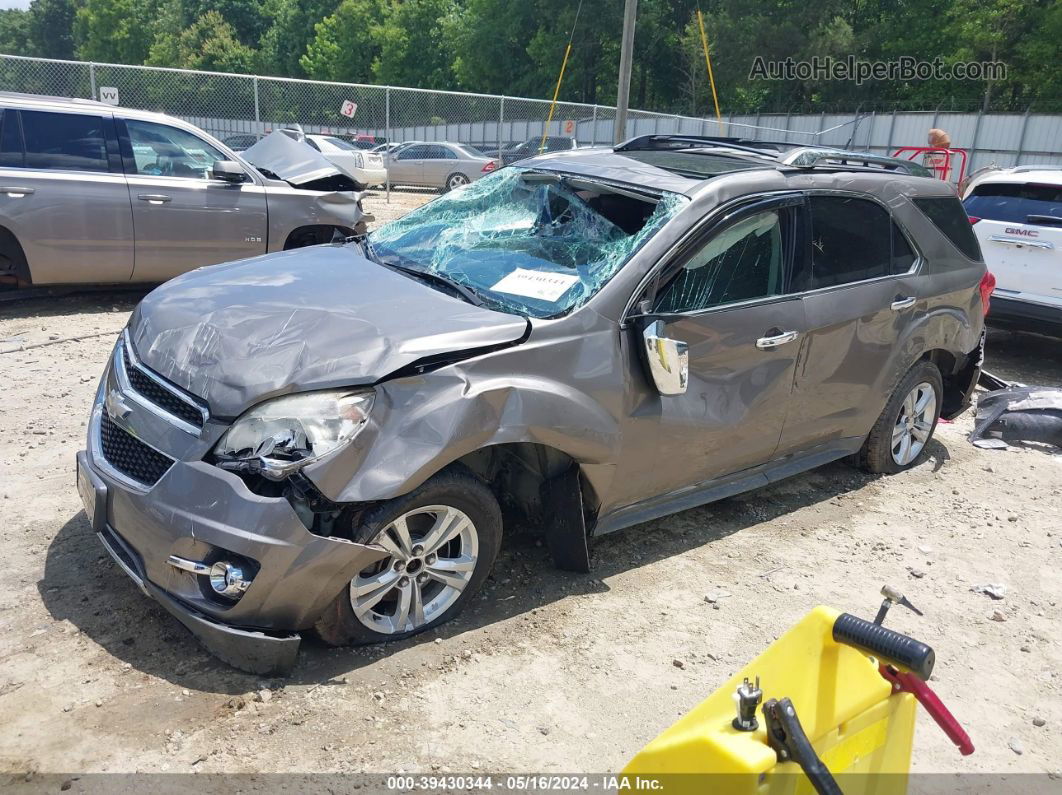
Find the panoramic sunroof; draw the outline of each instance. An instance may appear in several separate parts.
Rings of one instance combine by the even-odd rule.
[[[714,153],[665,150],[636,150],[617,152],[622,156],[675,173],[696,178],[707,178],[735,171],[772,167],[771,161]]]

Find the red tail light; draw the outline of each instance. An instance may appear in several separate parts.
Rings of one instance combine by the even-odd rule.
[[[482,168],[482,173],[488,173],[493,171],[498,167],[494,161],[488,161]]]
[[[979,285],[979,290],[983,308],[984,315],[987,316],[990,306],[990,297],[996,285],[996,278],[990,271],[986,271]]]
[[[971,224],[971,225],[975,225],[977,223],[982,219],[979,217],[972,216],[968,216],[968,219]]]

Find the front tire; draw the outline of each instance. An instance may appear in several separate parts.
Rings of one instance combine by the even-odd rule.
[[[319,636],[330,645],[356,645],[406,638],[454,618],[486,580],[500,547],[502,532],[501,510],[492,492],[466,468],[454,466],[436,475],[411,493],[382,504],[364,514],[360,522],[363,537],[389,551],[390,556],[357,573],[314,625]]]
[[[942,378],[938,368],[931,362],[921,361],[910,370],[893,393],[858,454],[859,467],[870,473],[894,474],[909,469],[917,463],[935,431],[941,409],[943,392]]]

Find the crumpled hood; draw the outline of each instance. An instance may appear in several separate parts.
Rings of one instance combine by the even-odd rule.
[[[265,398],[296,391],[372,383],[426,356],[514,342],[527,334],[527,318],[478,307],[365,259],[356,244],[310,247],[192,271],[170,281],[148,294],[135,310],[129,325],[134,349],[143,363],[189,392],[206,400],[214,416],[234,417]]]
[[[322,154],[304,142],[294,140],[282,132],[275,131],[262,139],[242,153],[243,158],[257,167],[266,169],[293,185],[302,186],[339,175],[349,176],[343,170],[338,168]]]

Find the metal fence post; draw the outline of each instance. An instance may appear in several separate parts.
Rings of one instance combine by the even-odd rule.
[[[897,114],[897,110],[895,106],[892,113],[886,145],[886,149],[885,154],[891,156],[893,137]]]
[[[592,117],[591,140],[591,147],[596,146],[597,120],[597,115],[598,107],[595,103],[592,110]]]
[[[504,123],[505,97],[501,96],[499,99],[499,119],[497,133],[497,149],[498,159],[501,160],[502,156],[502,131]]]
[[[977,156],[977,145],[984,115],[983,107],[978,115],[970,148],[970,158],[967,168],[971,174],[975,169],[975,159]]]
[[[98,99],[97,95],[95,71],[95,63],[90,61],[89,66],[90,92],[90,98],[94,100]]]
[[[260,124],[261,120],[260,112],[259,91],[259,79],[256,75],[253,80],[254,103],[255,121]],[[255,132],[261,133],[260,128]]]
[[[1020,162],[1023,152],[1024,143],[1026,138],[1026,133],[1032,106],[1030,104],[1026,109],[1024,117],[1017,147],[1015,161],[1014,165],[1017,166],[1021,164]]]
[[[390,85],[385,88],[385,117],[386,139],[388,144],[393,144],[392,137],[390,119]],[[390,203],[391,182],[390,177],[390,171],[388,168],[386,183],[386,203]],[[387,153],[387,162],[390,163],[393,146],[389,146],[386,151]]]

